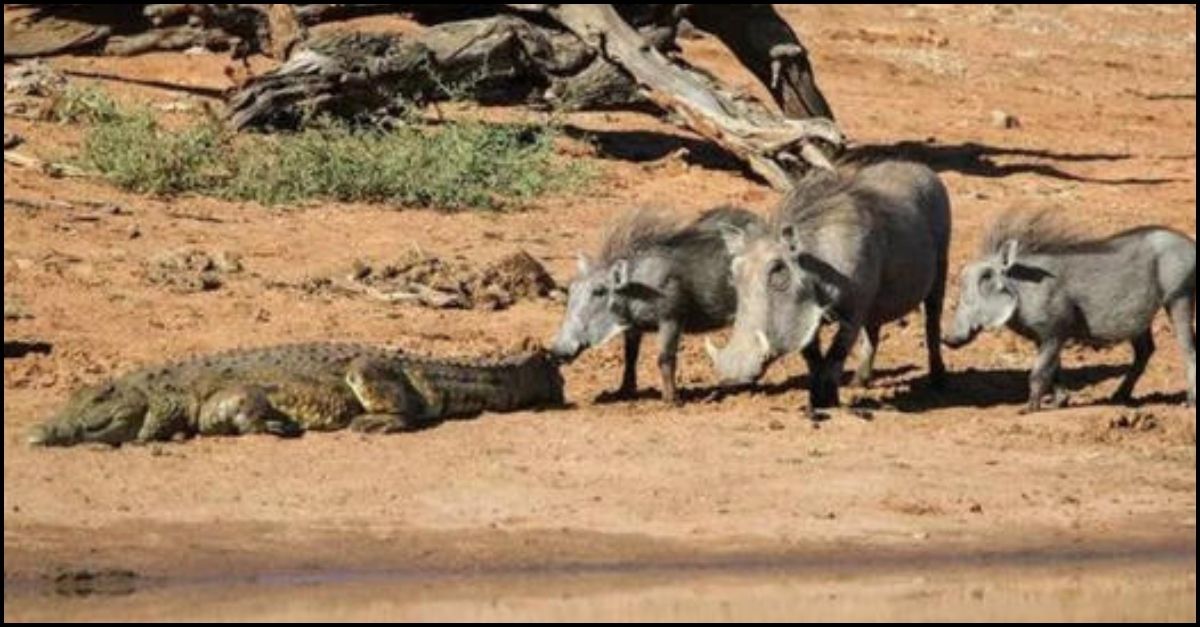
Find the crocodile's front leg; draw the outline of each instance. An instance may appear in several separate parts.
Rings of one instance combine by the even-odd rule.
[[[420,388],[425,387],[428,393],[431,389],[420,375],[404,371],[393,363],[364,357],[354,360],[350,365],[344,380],[356,396],[364,411],[353,419],[349,425],[352,430],[370,433],[388,433],[411,430],[428,419],[435,418],[440,409],[438,395],[430,393],[428,398]]]
[[[235,435],[264,433],[285,437],[298,437],[304,430],[297,421],[272,405],[269,390],[261,386],[249,385],[238,385],[215,392],[202,404],[197,416],[197,431],[202,435]]]
[[[141,443],[170,440],[177,435],[191,435],[192,430],[189,423],[189,405],[184,398],[178,395],[165,393],[150,396],[148,410],[142,426],[137,435],[135,442]]]

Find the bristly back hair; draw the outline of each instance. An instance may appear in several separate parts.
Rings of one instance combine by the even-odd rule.
[[[839,159],[833,172],[820,168],[812,168],[802,176],[772,214],[772,225],[775,230],[787,225],[801,225],[817,223],[827,225],[837,222],[862,222],[871,218],[863,213],[875,204],[871,202],[859,202],[872,193],[862,185],[862,180],[858,175],[861,170],[876,162],[868,160],[850,159]]]
[[[627,259],[635,253],[663,243],[675,236],[685,227],[677,217],[662,209],[639,208],[631,211],[617,219],[607,227],[604,239],[597,262],[602,265],[610,265],[622,259]]]
[[[1008,210],[994,220],[985,233],[981,253],[986,256],[1000,252],[1011,241],[1019,242],[1019,252],[1027,254],[1050,254],[1076,252],[1103,247],[1105,242],[1097,239],[1067,223],[1061,212],[1047,209],[1033,210]]]

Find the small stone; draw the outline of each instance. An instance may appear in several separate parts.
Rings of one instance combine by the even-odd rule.
[[[779,419],[772,419],[768,424],[769,430],[774,431],[781,431],[786,428],[785,424]]]
[[[1017,129],[1021,127],[1021,122],[1016,116],[998,109],[991,112],[991,118],[992,124],[995,128],[1007,130]]]

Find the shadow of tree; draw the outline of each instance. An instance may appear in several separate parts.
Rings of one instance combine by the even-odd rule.
[[[1024,174],[1031,174],[1060,180],[1107,185],[1155,185],[1187,181],[1183,179],[1132,177],[1112,179],[1081,176],[1065,171],[1054,165],[1038,162],[996,163],[995,158],[1008,157],[1067,163],[1112,162],[1129,160],[1134,156],[1128,153],[1068,153],[1037,149],[1000,147],[972,142],[956,144],[940,144],[932,142],[903,141],[892,144],[868,144],[855,147],[848,154],[848,158],[865,160],[885,158],[900,158],[920,162],[939,172],[951,171],[966,175],[987,178],[1000,178]]]
[[[589,142],[595,147],[601,157],[637,163],[649,163],[665,159],[679,153],[685,163],[711,170],[732,171],[741,171],[746,168],[739,160],[716,145],[696,137],[649,131],[637,131],[593,130],[567,125],[562,130],[573,139]]]

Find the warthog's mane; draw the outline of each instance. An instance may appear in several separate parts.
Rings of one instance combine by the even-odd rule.
[[[627,259],[640,252],[656,246],[666,244],[686,229],[686,225],[677,217],[662,209],[641,208],[633,210],[618,218],[607,227],[597,262],[603,265],[610,265],[622,259]]]
[[[772,230],[776,232],[784,226],[795,226],[806,232],[815,232],[818,228],[840,223],[862,224],[870,220],[875,204],[875,194],[858,174],[863,169],[875,162],[863,160],[844,160],[837,163],[835,172],[814,168],[801,177],[772,214]]]
[[[1020,254],[1061,254],[1095,252],[1102,252],[1109,249],[1113,238],[1101,239],[1081,230],[1068,222],[1063,216],[1061,211],[1045,210],[1015,210],[1006,212],[993,221],[984,236],[981,254],[985,256],[1000,253],[1009,242],[1017,241]]]

